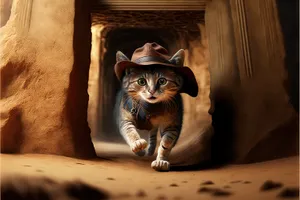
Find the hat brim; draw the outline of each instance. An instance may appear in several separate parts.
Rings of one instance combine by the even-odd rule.
[[[150,66],[152,65],[163,66],[171,67],[174,71],[182,76],[184,82],[181,90],[180,93],[185,93],[195,98],[198,94],[198,85],[194,74],[190,68],[185,66],[181,67],[176,66],[171,64],[152,61],[151,61],[138,64],[130,61],[121,61],[117,63],[116,63],[114,67],[114,70],[116,75],[119,80],[121,80],[124,72],[127,68],[135,67]]]

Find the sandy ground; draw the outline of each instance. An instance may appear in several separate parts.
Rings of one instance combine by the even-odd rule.
[[[260,200],[278,199],[277,195],[287,187],[299,188],[299,157],[294,157],[254,164],[228,166],[216,169],[209,169],[193,171],[174,171],[161,173],[155,171],[150,168],[151,158],[146,158],[142,159],[134,156],[127,150],[126,146],[118,145],[120,146],[107,146],[105,152],[98,151],[98,154],[104,158],[95,160],[83,160],[51,155],[37,155],[33,154],[21,155],[15,155],[1,154],[1,178],[7,175],[23,174],[24,175],[40,175],[50,177],[62,181],[79,179],[89,184],[103,189],[107,191],[112,195],[112,199],[183,199],[193,200],[204,199],[219,199]],[[206,192],[199,193],[198,190],[203,187],[218,188],[231,193],[229,196],[214,196]],[[284,187],[267,191],[260,191],[260,186],[267,180],[271,180],[282,183]],[[212,181],[213,184],[204,186],[200,184],[206,181]],[[140,190],[144,191],[145,197],[138,196]]]

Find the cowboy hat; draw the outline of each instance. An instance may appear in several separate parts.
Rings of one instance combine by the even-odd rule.
[[[149,66],[153,65],[158,66],[165,66],[170,67],[176,72],[182,76],[183,80],[183,86],[180,92],[189,94],[190,96],[195,97],[198,95],[198,85],[196,80],[194,74],[190,68],[183,66],[185,54],[183,49],[181,49],[176,53],[172,57],[168,55],[168,51],[164,48],[156,43],[147,43],[143,46],[135,50],[132,56],[132,58],[130,61],[120,50],[116,54],[116,63],[114,67],[115,74],[119,80],[121,80],[125,71],[127,68]]]

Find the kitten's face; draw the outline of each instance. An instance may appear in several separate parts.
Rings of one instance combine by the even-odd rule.
[[[164,102],[168,101],[178,93],[182,86],[182,78],[170,69],[166,68],[154,68],[150,69],[132,68],[127,71],[127,75],[123,79],[123,87],[128,93],[132,97],[137,100],[143,100],[149,103],[153,103]]]

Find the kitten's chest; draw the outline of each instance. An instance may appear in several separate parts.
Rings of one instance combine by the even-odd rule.
[[[166,124],[171,123],[170,116],[168,113],[162,112],[164,113],[155,113],[149,114],[145,117],[147,118],[135,117],[136,125],[137,128],[143,130],[150,130],[154,128],[161,127],[159,126],[163,126]]]
[[[125,109],[130,112],[135,122],[135,124],[138,129],[145,130],[150,130],[154,128],[154,127],[158,127],[162,124],[166,123],[167,122],[169,117],[168,112],[167,113],[163,104],[141,104],[135,104],[132,102],[128,101],[125,105]]]
[[[170,124],[172,120],[171,117],[172,116],[168,113],[164,113],[160,115],[155,115],[150,118],[149,121],[153,127],[157,127],[167,125],[165,124]]]
[[[163,124],[166,123],[168,114],[164,111],[164,108],[160,108],[160,109],[147,110],[147,111],[140,109],[138,113],[134,116],[136,123],[137,128],[139,129],[150,130],[154,128],[154,127],[158,127]]]

